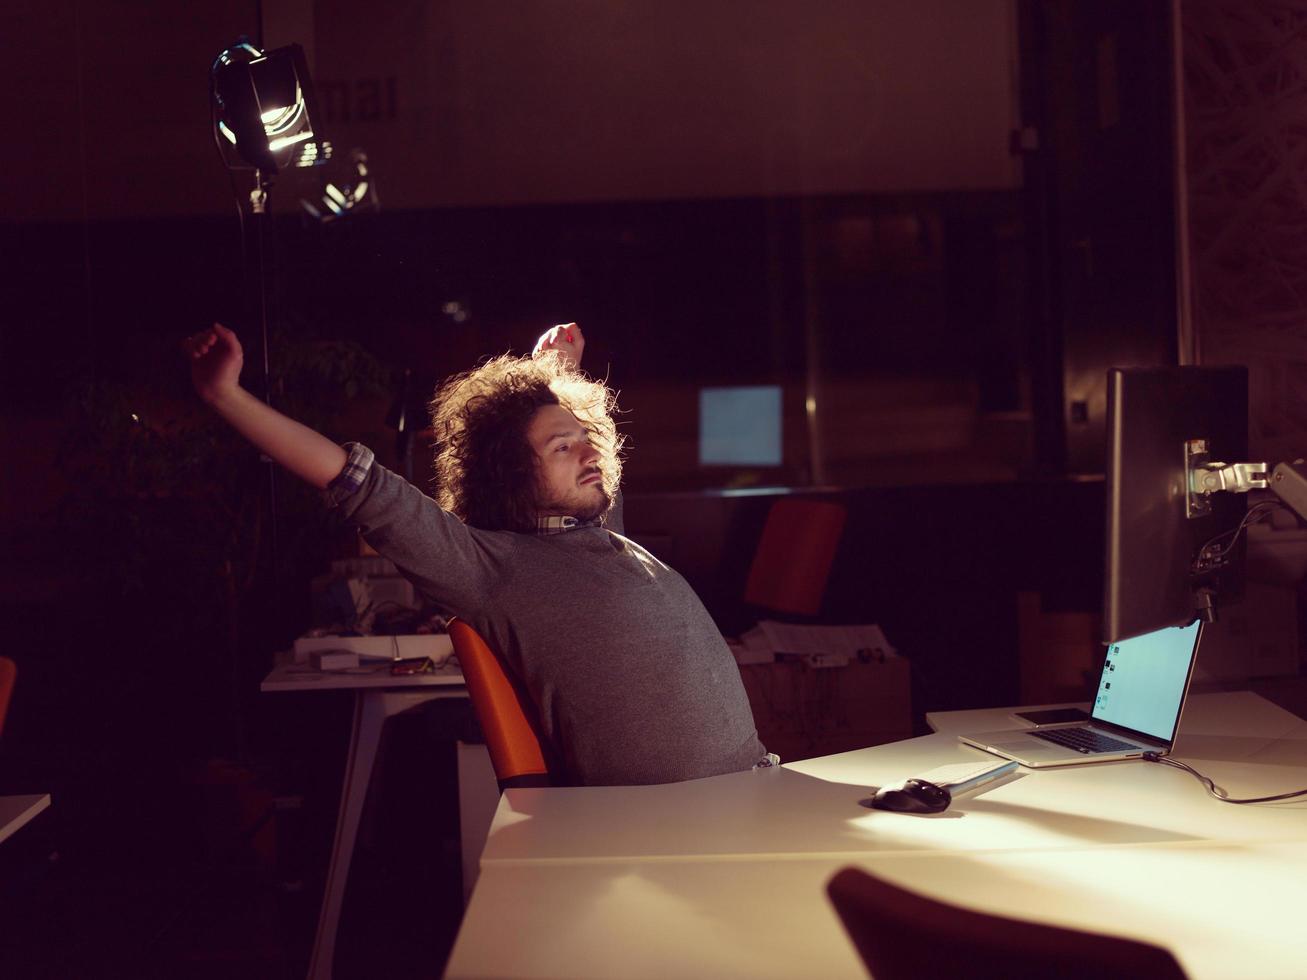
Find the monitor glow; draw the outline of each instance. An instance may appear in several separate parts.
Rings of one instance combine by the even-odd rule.
[[[779,385],[708,387],[700,389],[699,406],[699,463],[705,466],[780,466],[782,461],[782,393]]]

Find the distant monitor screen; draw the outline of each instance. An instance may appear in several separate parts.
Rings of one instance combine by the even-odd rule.
[[[1092,713],[1094,718],[1168,741],[1172,740],[1193,660],[1200,623],[1196,620],[1187,626],[1166,628],[1109,645]]]
[[[709,387],[700,389],[699,408],[699,463],[706,466],[779,466],[782,462],[782,395],[780,386],[774,385]]]

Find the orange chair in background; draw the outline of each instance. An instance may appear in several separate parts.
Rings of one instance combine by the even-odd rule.
[[[15,684],[17,671],[15,662],[11,659],[4,657],[0,657],[0,733],[2,735],[9,705]]]
[[[1185,980],[1185,973],[1167,949],[1139,941],[1028,922],[969,910],[934,900],[886,882],[855,868],[844,868],[827,883],[827,893],[869,972],[878,980],[915,980],[922,977],[963,976],[980,980],[1032,980],[1055,977],[1059,980]]]
[[[748,576],[744,596],[745,603],[775,611],[814,617],[820,612],[826,586],[846,520],[846,507],[836,502],[787,497],[776,500],[769,511]]]
[[[476,631],[465,622],[455,619],[450,621],[448,628],[455,654],[458,658],[474,709],[486,740],[486,744],[501,792],[512,787],[553,785],[558,768],[550,763],[552,753],[542,733],[537,712],[529,696]]]

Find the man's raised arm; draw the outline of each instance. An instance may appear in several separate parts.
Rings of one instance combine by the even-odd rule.
[[[260,450],[293,474],[323,490],[342,470],[348,458],[345,450],[320,434],[270,407],[240,386],[239,378],[243,362],[242,348],[236,335],[223,325],[215,323],[213,327],[188,337],[183,345],[190,359],[193,384],[200,397],[237,431]]]

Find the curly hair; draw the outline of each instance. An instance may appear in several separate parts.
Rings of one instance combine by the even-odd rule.
[[[538,459],[526,436],[529,425],[539,407],[558,404],[576,416],[598,454],[603,488],[612,501],[620,485],[622,437],[618,435],[614,418],[617,395],[604,384],[589,378],[557,351],[548,351],[533,357],[499,356],[468,372],[451,377],[438,388],[429,406],[435,438],[434,477],[437,503],[469,525],[486,530],[534,531],[536,524],[538,485]]]

